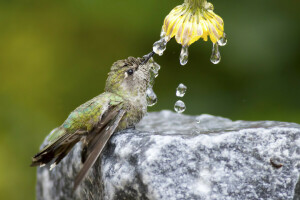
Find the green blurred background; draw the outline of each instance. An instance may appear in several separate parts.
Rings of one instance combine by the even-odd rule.
[[[132,0],[113,0],[109,1],[97,0],[0,0],[0,140],[0,199],[35,199],[35,177],[36,169],[29,167],[32,155],[36,153],[42,141],[49,131],[60,124],[74,108],[102,92],[110,66],[114,61],[131,56],[142,56],[151,51],[152,45],[159,37],[163,19],[173,7],[183,2],[179,0],[154,0],[150,1]],[[300,123],[300,83],[299,50],[300,43],[299,16],[300,0],[278,1],[270,0],[234,1],[214,0],[215,12],[224,18],[228,41],[227,46],[221,48],[222,60],[218,65],[211,64],[209,60],[212,46],[211,42],[198,41],[190,47],[190,61],[185,67],[180,66],[179,61],[180,46],[173,39],[168,45],[164,56],[154,58],[162,67],[154,88],[159,98],[158,104],[148,110],[153,111],[172,108],[176,100],[175,90],[180,82],[188,86],[187,94],[183,99],[187,106],[186,114],[198,114],[207,113],[236,119],[251,120],[274,120],[295,122]]]

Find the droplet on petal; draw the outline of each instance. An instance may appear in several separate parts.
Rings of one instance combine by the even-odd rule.
[[[225,46],[227,44],[227,40],[225,32],[224,31],[222,38],[220,38],[219,42],[218,40],[218,45],[221,46]]]
[[[213,64],[218,64],[220,62],[221,58],[220,52],[219,49],[218,43],[214,43],[213,45],[212,54],[210,59]]]
[[[183,113],[185,111],[186,107],[184,102],[180,100],[179,100],[175,103],[174,108],[174,110],[178,113]]]
[[[166,36],[166,32],[162,29],[160,35],[161,38],[164,38]]]
[[[180,59],[180,64],[182,65],[186,65],[188,61],[188,46],[183,46],[181,50]]]

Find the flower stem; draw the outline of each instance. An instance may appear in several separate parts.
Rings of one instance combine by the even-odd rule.
[[[204,7],[207,2],[206,0],[185,0],[185,3],[190,6],[193,7]]]

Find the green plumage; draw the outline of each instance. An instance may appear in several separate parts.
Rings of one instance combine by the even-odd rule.
[[[104,112],[112,106],[115,106],[122,103],[123,99],[119,96],[115,94],[109,92],[105,92],[83,104],[77,108],[72,112],[61,126],[61,127],[54,131],[50,136],[48,140],[50,144],[62,135],[66,133],[73,133],[76,131],[80,130],[83,132],[89,132],[98,122]]]

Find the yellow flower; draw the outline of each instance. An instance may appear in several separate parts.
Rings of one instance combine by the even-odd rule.
[[[186,64],[188,55],[187,47],[202,37],[204,41],[208,41],[208,35],[214,46],[213,52],[218,52],[218,42],[220,46],[225,45],[226,41],[224,30],[224,23],[221,17],[220,17],[213,12],[213,5],[205,0],[185,0],[183,4],[174,8],[167,16],[164,21],[163,28],[162,26],[161,40],[160,40],[154,44],[153,49],[157,54],[162,55],[162,54],[166,47],[167,42],[173,37],[175,36],[176,41],[183,46],[181,54],[181,64]]]

